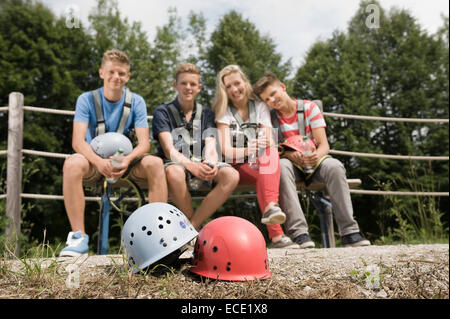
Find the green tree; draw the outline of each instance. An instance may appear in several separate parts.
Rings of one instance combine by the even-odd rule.
[[[77,28],[67,28],[65,16],[58,18],[47,8],[37,1],[27,0],[9,0],[0,2],[0,66],[3,71],[0,76],[0,105],[7,105],[9,92],[23,92],[25,99],[25,105],[29,105],[48,108],[73,110],[75,101],[79,94],[93,85],[95,70],[91,67],[94,57],[92,49],[92,38],[86,33],[82,24]],[[70,117],[29,112],[25,112],[23,148],[62,153],[72,153],[71,146],[72,125]],[[61,175],[62,159],[38,158],[27,155],[24,158],[24,183],[23,187],[25,193],[61,194]],[[24,222],[28,225],[35,225],[30,234],[31,238],[42,238],[43,229],[49,226],[53,230],[60,228],[68,220],[59,213],[64,210],[62,202],[33,201],[33,212],[28,216],[24,216]],[[6,132],[7,120],[3,121],[7,114],[2,112],[0,124],[1,133]],[[2,149],[6,148],[6,141],[2,139],[0,143]],[[24,200],[25,206],[30,201]],[[3,156],[0,161],[6,160]]]
[[[174,91],[172,85],[175,79],[175,69],[181,60],[181,42],[184,36],[181,20],[175,8],[170,8],[168,12],[169,16],[168,22],[163,26],[157,28],[157,32],[152,44],[153,44],[150,57],[153,65],[149,83],[149,89],[151,93],[150,102],[150,110],[152,114],[157,106],[174,98]]]
[[[122,16],[118,7],[118,2],[115,0],[98,0],[96,8],[94,8],[89,16],[90,28],[90,32],[95,40],[93,48],[96,54],[96,60],[94,65],[96,69],[100,68],[101,60],[104,52],[113,49],[118,49],[126,52],[131,61],[131,77],[128,85],[130,89],[141,95],[146,99],[150,96],[149,87],[149,77],[153,65],[150,56],[151,45],[148,41],[146,32],[142,31],[142,27],[140,22],[134,22],[130,23],[127,18]],[[96,87],[104,85],[98,75]]]
[[[116,0],[97,0],[97,6],[88,17],[91,24],[91,32],[96,40],[95,47],[98,63],[97,68],[100,67],[101,55],[107,50],[114,48],[120,49],[127,53],[131,61],[131,76],[128,87],[143,97],[147,105],[148,113],[151,114],[158,105],[173,98],[172,86],[175,67],[181,60],[181,48],[184,35],[181,19],[177,14],[176,8],[168,8],[168,22],[161,27],[157,27],[156,37],[150,42],[148,36],[142,29],[141,22],[130,23],[127,18],[122,16]],[[98,86],[102,85],[99,78]]]
[[[291,61],[282,62],[282,55],[276,52],[274,41],[268,36],[262,36],[253,23],[248,20],[243,18],[241,14],[235,11],[230,11],[228,14],[224,15],[215,31],[211,34],[211,47],[209,48],[207,56],[209,65],[215,75],[225,66],[231,64],[237,64],[241,66],[253,84],[268,70],[270,70],[278,75],[283,81],[288,75],[291,68]]]
[[[448,42],[443,41],[446,34],[448,40],[448,18],[446,33],[445,26],[438,35],[431,35],[424,31],[413,16],[407,11],[393,8],[388,13],[376,2],[361,1],[358,11],[350,22],[347,32],[335,32],[329,40],[318,42],[309,50],[304,65],[299,68],[293,81],[293,94],[311,99],[323,99],[325,111],[338,113],[407,118],[448,118]],[[332,149],[349,150],[369,153],[436,156],[448,155],[448,125],[395,122],[378,122],[327,118],[327,131]],[[406,190],[411,190],[410,185],[403,183],[411,167],[416,171],[426,172],[428,163],[420,162],[412,162],[354,157],[340,157],[347,167],[349,177],[362,177],[364,189],[371,189],[395,181],[397,186]],[[436,175],[432,181],[426,176],[419,177],[418,182],[428,191],[448,191],[448,162],[432,162],[432,167]],[[379,198],[365,196],[360,199],[356,196],[355,205],[357,211],[374,214],[370,219],[375,221],[378,213],[381,209]],[[369,4],[376,4],[380,10],[379,28],[368,28],[366,24],[367,17],[366,8]],[[414,198],[409,197],[403,199],[413,209]],[[447,206],[440,206],[448,211]]]

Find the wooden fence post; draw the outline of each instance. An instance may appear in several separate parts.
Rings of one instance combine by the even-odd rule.
[[[8,122],[7,177],[7,192],[6,209],[7,223],[5,232],[7,239],[11,242],[15,243],[15,253],[18,258],[20,254],[20,248],[18,239],[21,231],[21,204],[22,182],[22,154],[23,140],[24,96],[20,93],[14,92],[9,95]]]

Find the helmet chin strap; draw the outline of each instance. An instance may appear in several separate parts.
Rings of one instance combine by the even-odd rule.
[[[179,258],[187,249],[188,248],[184,246],[174,251],[168,255],[164,257],[158,261],[150,265],[144,269],[143,268],[143,273],[146,274],[155,270],[160,266],[167,267],[173,266],[179,259]]]

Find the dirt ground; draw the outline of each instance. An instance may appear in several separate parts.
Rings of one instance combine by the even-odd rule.
[[[374,246],[356,248],[302,249],[268,249],[269,267],[272,274],[271,279],[243,282],[234,282],[206,279],[198,276],[188,271],[191,264],[192,251],[184,252],[175,268],[158,267],[148,275],[132,275],[122,255],[94,255],[77,258],[49,258],[37,260],[0,260],[0,298],[76,299],[80,298],[101,299],[251,299],[449,299],[449,244],[437,244],[435,245],[408,245]]]

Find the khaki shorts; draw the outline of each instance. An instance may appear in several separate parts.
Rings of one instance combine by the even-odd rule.
[[[183,169],[185,173],[186,177],[186,183],[189,184],[190,178],[191,180],[194,176],[186,169],[180,164],[166,159],[163,159],[164,164],[164,168],[166,168],[171,165],[177,165]],[[218,169],[220,169],[226,167],[233,167],[227,163],[223,162],[218,162],[217,165]],[[208,182],[205,181],[204,183],[209,185],[210,188],[212,188],[216,185],[214,181]]]
[[[145,154],[133,160],[130,164],[127,170],[122,177],[123,178],[128,178],[133,181],[136,182],[146,182],[146,180],[147,179],[136,176],[133,169],[145,156],[149,155],[150,154]],[[94,184],[96,183],[104,177],[97,169],[95,166],[90,163],[89,171],[89,175],[87,177],[83,177],[83,183],[90,184]],[[70,156],[80,156],[85,157],[81,154],[77,153],[74,154]]]

